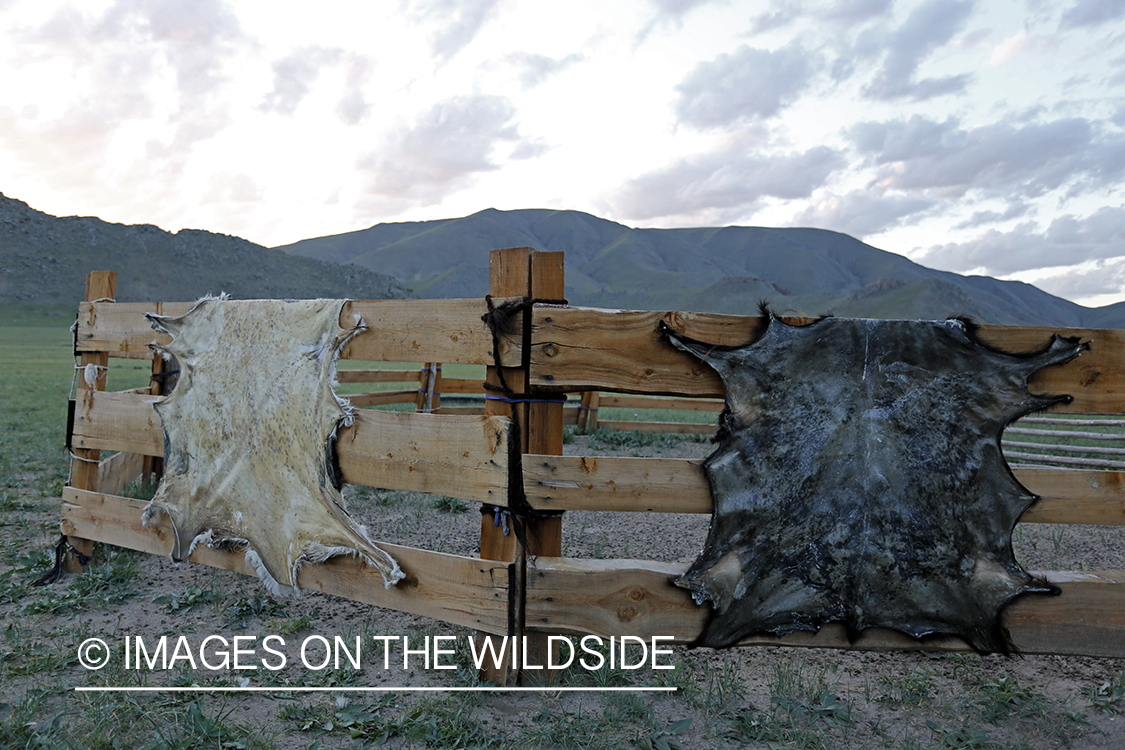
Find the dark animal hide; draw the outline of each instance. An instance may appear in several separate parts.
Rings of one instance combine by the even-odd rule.
[[[274,593],[295,593],[300,566],[342,555],[358,555],[380,571],[388,588],[404,576],[393,559],[369,540],[364,530],[344,510],[334,465],[336,429],[353,420],[351,407],[332,392],[336,357],[346,341],[364,328],[359,319],[350,331],[338,326],[342,300],[235,300],[206,298],[181,318],[146,315],[155,329],[171,333],[174,342],[160,351],[179,360],[181,374],[173,392],[155,403],[165,431],[165,475],[142,520],[147,524],[162,512],[172,520],[173,532],[172,560],[181,561],[201,542],[220,548],[246,547],[246,559]]]
[[[1074,358],[1085,345],[1056,336],[1042,351],[1013,355],[980,344],[965,323],[828,319],[795,328],[771,315],[766,332],[755,343],[739,348],[713,346],[664,331],[674,345],[706,362],[721,375],[727,407],[720,419],[719,447],[704,463],[714,505],[709,534],[700,556],[675,584],[691,590],[697,603],[711,602],[714,612],[696,644],[724,648],[751,634],[815,630],[830,622],[844,623],[851,638],[870,627],[892,628],[918,638],[934,634],[958,635],[980,652],[1008,651],[1010,645],[1000,618],[1003,607],[1024,593],[1058,594],[1057,588],[1028,574],[1015,560],[1010,541],[1014,524],[1036,498],[1015,480],[1000,450],[1003,428],[1020,416],[1070,399],[1066,396],[1033,396],[1026,381],[1038,369]]]

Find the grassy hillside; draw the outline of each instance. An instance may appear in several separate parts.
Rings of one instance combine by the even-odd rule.
[[[71,308],[83,297],[86,274],[93,269],[118,271],[118,301],[188,300],[224,291],[238,298],[337,298],[376,299],[404,297],[401,285],[389,276],[356,266],[292,256],[236,237],[197,230],[185,230],[172,234],[151,225],[125,225],[108,223],[93,217],[56,217],[31,209],[26,203],[0,195],[0,301],[49,308]]]
[[[1092,310],[1050,295],[1027,284],[935,271],[840,233],[808,228],[725,227],[669,229],[634,229],[580,212],[534,209],[511,211],[488,209],[463,218],[423,222],[379,224],[364,230],[308,240],[277,248],[295,255],[352,263],[390,273],[422,297],[479,297],[487,291],[488,253],[492,248],[522,246],[566,252],[567,298],[575,304],[642,309],[672,309],[751,314],[762,299],[775,308],[814,315],[831,312],[837,315],[888,318],[942,318],[955,314],[970,314],[983,322],[1051,326],[1125,327],[1125,305]]]

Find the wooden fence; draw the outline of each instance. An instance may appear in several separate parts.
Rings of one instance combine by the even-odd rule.
[[[1125,470],[1125,421],[1104,415],[1089,415],[1086,419],[1034,416],[1023,417],[1005,430],[1002,443],[1005,455],[1013,466],[1055,465]],[[598,391],[582,391],[577,402],[571,399],[563,407],[563,424],[575,426],[584,433],[599,429],[651,433],[713,435],[717,429],[717,414],[723,410],[723,399],[657,397],[613,394],[603,395]],[[420,370],[346,370],[340,372],[340,383],[378,383],[402,385],[417,383],[417,387],[352,394],[347,396],[353,405],[362,407],[395,404],[412,404],[417,411],[447,414],[485,414],[484,397],[480,379],[464,378],[441,378],[441,363],[425,363]],[[681,414],[688,419],[673,421],[650,421],[634,412],[632,420],[627,416],[630,410]],[[618,419],[607,419],[599,416],[600,410],[616,410]],[[442,396],[454,398],[457,405],[442,405]]]
[[[721,387],[715,372],[659,341],[658,322],[697,339],[738,346],[755,339],[764,321],[758,317],[606,310],[539,304],[514,314],[509,331],[496,339],[482,320],[488,309],[485,299],[348,302],[340,319],[361,315],[369,328],[346,346],[342,357],[371,361],[432,363],[414,392],[451,392],[448,381],[438,387],[436,362],[487,365],[490,384],[504,383],[518,398],[490,398],[484,416],[366,411],[339,437],[338,448],[345,482],[381,488],[435,493],[483,503],[479,559],[386,544],[408,578],[387,591],[378,573],[347,557],[302,569],[301,586],[385,607],[424,615],[494,634],[528,635],[528,662],[541,665],[549,633],[589,633],[604,636],[672,636],[682,644],[695,640],[707,616],[686,591],[668,583],[684,566],[650,561],[576,559],[561,556],[562,514],[527,522],[527,548],[492,522],[493,509],[507,508],[509,482],[521,482],[529,504],[539,511],[591,510],[654,513],[711,513],[711,497],[699,463],[685,459],[563,456],[564,393],[656,394],[678,398],[721,398]],[[162,429],[147,392],[106,393],[104,368],[93,386],[80,381],[70,438],[74,458],[70,486],[64,489],[63,529],[77,549],[88,553],[91,539],[165,555],[170,546],[169,529],[141,527],[142,502],[118,496],[125,482],[141,470],[143,458],[162,456]],[[1058,598],[1024,597],[1005,610],[1005,624],[1022,652],[1125,656],[1125,570],[1094,572],[1043,571],[1064,593]],[[1020,519],[1025,523],[1125,525],[1125,472],[1039,467],[1016,469],[1018,480],[1043,498]],[[107,365],[110,357],[151,357],[147,345],[155,337],[142,315],[185,313],[191,303],[124,304],[97,300],[114,297],[113,274],[92,273],[79,314],[76,349],[82,364]],[[1095,343],[1078,361],[1040,371],[1032,378],[1031,390],[1073,394],[1068,412],[1120,414],[1125,410],[1125,331],[1063,330]],[[563,255],[519,248],[493,252],[490,285],[495,304],[507,298],[559,299],[563,289]],[[741,643],[872,649],[918,649],[923,644],[895,632],[872,629],[851,645],[840,628],[829,626],[816,633],[752,637]],[[1011,350],[1034,349],[1055,330],[986,325],[980,333],[987,342]],[[250,574],[241,553],[223,553],[199,545],[192,560]],[[926,640],[927,650],[966,650],[960,638]],[[508,449],[518,425],[523,458],[518,472]],[[486,675],[508,684],[520,678],[516,669]],[[340,369],[341,379],[383,376]],[[106,462],[98,462],[101,450],[123,451]]]

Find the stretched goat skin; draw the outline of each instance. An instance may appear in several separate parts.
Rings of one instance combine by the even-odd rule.
[[[172,520],[173,532],[172,560],[185,560],[199,541],[219,548],[247,547],[247,559],[272,592],[294,593],[300,567],[341,555],[358,555],[379,570],[388,588],[404,576],[393,559],[369,540],[362,528],[345,512],[334,472],[332,445],[338,425],[352,422],[351,407],[333,393],[335,361],[345,342],[364,328],[360,322],[350,331],[338,325],[343,300],[233,300],[205,298],[180,318],[146,315],[155,329],[171,333],[173,342],[159,350],[178,359],[181,372],[174,391],[155,404],[165,431],[165,474],[142,519],[147,523],[163,511]]]
[[[711,602],[713,612],[696,645],[727,647],[752,634],[815,630],[830,622],[844,622],[852,639],[869,627],[891,628],[918,638],[941,633],[959,636],[982,653],[1011,649],[999,615],[1014,598],[1027,593],[1058,594],[1056,587],[1027,573],[1015,560],[1010,541],[1014,525],[1036,497],[1016,481],[1000,450],[1003,428],[1019,417],[1070,398],[1029,394],[1026,381],[1036,370],[1074,358],[1086,345],[1056,335],[1042,351],[1013,355],[980,344],[961,321],[889,321],[828,318],[806,326],[790,326],[772,316],[762,338],[741,348],[713,346],[665,331],[672,343],[715,368],[723,381],[727,408],[720,419],[719,448],[703,463],[715,507],[703,552],[675,584],[690,590],[698,603]]]

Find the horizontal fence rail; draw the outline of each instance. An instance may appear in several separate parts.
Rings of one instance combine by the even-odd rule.
[[[374,361],[432,361],[485,365],[493,364],[493,335],[480,319],[488,310],[484,300],[398,300],[352,301],[343,304],[340,325],[350,329],[358,314],[368,329],[351,339],[341,353],[341,358]],[[112,356],[131,358],[151,358],[150,342],[166,344],[171,340],[168,334],[155,332],[144,318],[146,312],[176,317],[185,314],[195,303],[140,303],[82,302],[79,309],[76,338],[76,351],[106,353]],[[501,336],[499,351],[504,366],[519,366],[522,357],[519,336]],[[520,323],[522,312],[515,315],[515,326]]]
[[[509,419],[495,416],[456,416],[359,410],[353,426],[339,429],[336,445],[344,482],[380,488],[438,494],[502,506],[507,505]],[[72,447],[90,450],[114,450],[150,456],[164,456],[164,433],[152,396],[123,393],[80,391],[76,404],[72,438]]]
[[[531,505],[540,510],[588,510],[677,513],[710,513],[712,509],[711,495],[700,463],[689,459],[529,455],[523,461],[525,493]],[[1041,523],[1125,525],[1125,472],[1105,471],[1085,471],[1040,467],[1015,469],[1015,477],[1041,499],[1021,516],[1020,522]]]
[[[710,343],[738,346],[754,341],[765,326],[765,318],[705,314],[602,310],[598,309],[537,307],[532,314],[531,385],[566,391],[603,390],[660,395],[721,398],[724,391],[716,373],[696,359],[660,341],[659,325],[663,323],[680,334]],[[1048,329],[1005,326],[980,326],[979,337],[988,344],[1009,351],[1028,351],[1047,345],[1053,332],[1091,342],[1091,349],[1070,363],[1043,368],[1031,377],[1029,387],[1033,393],[1066,393],[1074,397],[1072,404],[1057,407],[1058,412],[1113,413],[1125,412],[1125,331],[1102,329]]]
[[[346,345],[343,356],[354,360],[495,365],[494,347],[515,391],[534,394],[543,401],[518,405],[524,420],[522,478],[512,467],[513,422],[505,416],[466,416],[484,406],[440,403],[442,395],[484,396],[481,380],[436,377],[436,370],[338,370],[340,383],[406,384],[402,387],[347,396],[358,407],[434,401],[435,414],[359,409],[354,426],[341,430],[336,444],[344,481],[378,488],[432,493],[506,507],[512,481],[521,481],[529,505],[543,511],[584,510],[671,513],[710,513],[712,501],[699,460],[547,455],[561,450],[562,425],[713,433],[722,397],[721,383],[710,368],[660,340],[660,322],[689,337],[725,345],[742,345],[757,338],[765,321],[760,317],[539,306],[513,316],[509,330],[496,338],[481,320],[488,303],[477,300],[359,300],[345,304],[340,325],[350,326],[357,313],[369,328]],[[504,560],[482,560],[381,543],[403,567],[408,580],[387,592],[378,573],[351,557],[302,568],[300,586],[495,633],[581,632],[602,635],[665,635],[687,644],[696,638],[709,611],[669,581],[684,572],[684,565],[638,560],[587,560],[559,557],[557,552],[513,558],[516,541],[493,539],[482,528],[481,553],[508,555]],[[165,555],[170,548],[169,528],[139,525],[145,503],[118,495],[152,458],[163,456],[163,430],[150,393],[106,392],[104,371],[95,386],[79,388],[70,440],[84,483],[64,490],[63,529],[74,541],[96,540]],[[1071,466],[1016,466],[1015,477],[1040,498],[1020,520],[1031,523],[1125,525],[1125,471],[1111,471],[1125,452],[1121,437],[1096,431],[1125,428],[1125,418],[1066,418],[1035,415],[1010,427],[1004,452],[1013,463],[1042,460]],[[1017,648],[1025,652],[1125,656],[1125,570],[1042,573],[1064,590],[1061,598],[1023,597],[1006,610],[1004,621]],[[1072,363],[1043,369],[1030,382],[1033,393],[1070,393],[1076,400],[1061,412],[1120,415],[1125,409],[1125,331],[1060,329],[1056,332],[1092,341],[1092,348]],[[76,348],[86,362],[102,366],[106,357],[151,358],[150,342],[163,339],[142,318],[145,312],[179,316],[194,304],[85,302],[80,307]],[[819,632],[749,638],[742,645],[828,646],[833,648],[958,650],[968,647],[956,637],[918,641],[890,631],[871,630],[853,645],[835,625]],[[1053,330],[983,325],[981,338],[1008,351],[1030,350],[1045,344]],[[608,409],[698,410],[698,422],[641,423],[604,418]],[[240,552],[224,553],[199,544],[191,559],[251,575]],[[580,405],[551,403],[551,395],[582,392]],[[511,266],[512,277],[528,278],[526,268]],[[87,289],[89,300],[115,296]],[[122,452],[99,461],[99,450]]]
[[[530,630],[591,633],[603,636],[673,636],[678,643],[691,643],[702,630],[709,612],[696,605],[688,591],[668,584],[687,569],[683,565],[626,560],[582,560],[563,558],[539,558],[529,567],[526,619]],[[1091,572],[1048,572],[1044,575],[1064,592],[1058,597],[1021,597],[1005,610],[1004,621],[1015,647],[1022,653],[1096,654],[1125,657],[1125,570]],[[875,629],[866,630],[853,645],[839,625],[826,625],[818,633],[796,632],[781,637],[762,635],[742,640],[739,645],[777,645],[890,650],[964,651],[970,649],[960,638],[946,637],[917,640],[894,631]]]
[[[406,575],[405,581],[390,589],[385,589],[380,572],[355,557],[339,556],[320,564],[302,566],[298,578],[301,588],[327,592],[361,602],[431,617],[491,633],[504,634],[508,632],[508,594],[510,566],[505,563],[434,552],[375,541],[392,556]],[[144,526],[140,523],[146,501],[66,487],[63,494],[63,533],[158,555],[167,555],[172,545],[171,522],[165,517],[155,525]],[[195,547],[189,560],[257,578],[257,573],[246,563],[244,551],[225,552],[200,544]]]

